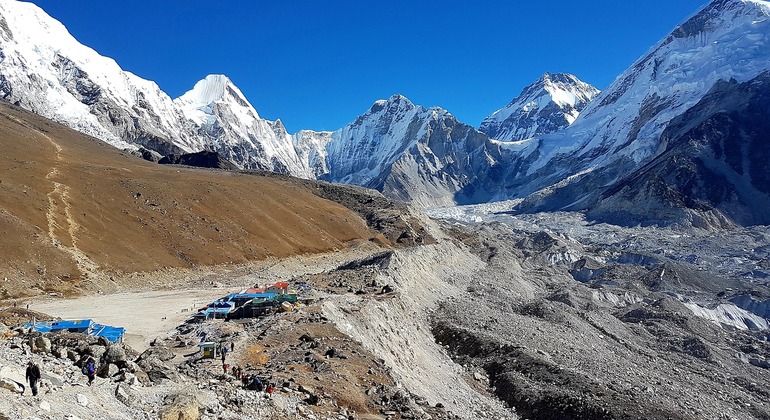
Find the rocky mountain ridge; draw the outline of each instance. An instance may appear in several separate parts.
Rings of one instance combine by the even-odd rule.
[[[518,141],[559,131],[571,125],[577,118],[580,113],[600,91],[594,87],[580,80],[575,75],[564,73],[546,73],[539,80],[525,88],[520,95],[504,107],[487,117],[478,129],[492,138],[503,141]]]
[[[153,83],[121,70],[116,63],[77,43],[61,24],[30,3],[3,2],[0,29],[0,90],[4,99],[121,147],[145,147],[165,155],[211,151],[235,163],[239,168],[265,170],[298,177],[361,185],[379,190],[388,196],[424,207],[476,203],[509,199],[522,199],[513,210],[521,212],[564,210],[589,211],[596,208],[613,185],[633,179],[635,173],[667,149],[663,134],[672,121],[697,105],[716,84],[733,80],[744,84],[770,69],[763,45],[768,42],[770,2],[762,0],[713,0],[653,47],[602,93],[569,74],[548,74],[524,90],[521,96],[487,118],[480,129],[492,137],[458,121],[446,109],[417,107],[400,94],[377,102],[354,122],[334,132],[303,131],[291,136],[280,121],[263,120],[235,85],[223,75],[209,75],[183,96],[172,100]],[[702,226],[711,228],[765,218],[737,218],[719,211]],[[668,201],[666,214],[699,212],[702,208]],[[692,218],[646,219],[644,223],[692,223]],[[606,207],[593,215],[612,218]]]

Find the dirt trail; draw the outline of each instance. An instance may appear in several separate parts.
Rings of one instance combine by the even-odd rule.
[[[79,226],[72,216],[72,206],[69,199],[70,195],[70,187],[54,180],[60,175],[59,164],[64,161],[62,154],[62,148],[53,138],[38,130],[38,134],[48,140],[56,150],[56,159],[54,165],[45,178],[53,183],[54,189],[47,194],[48,206],[46,213],[46,218],[48,222],[48,234],[53,246],[62,250],[71,255],[83,277],[92,276],[99,270],[99,266],[95,263],[82,251],[78,248],[77,233]],[[68,237],[69,247],[57,234],[57,229],[65,231]],[[64,224],[66,228],[60,224]]]

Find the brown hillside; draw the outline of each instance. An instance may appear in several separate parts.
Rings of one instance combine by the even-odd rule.
[[[101,142],[24,111],[0,103],[0,256],[0,282],[0,298],[20,296],[42,290],[64,290],[86,277],[100,273],[143,272],[168,267],[186,267],[251,261],[271,256],[278,257],[343,249],[352,241],[375,237],[361,217],[342,206],[314,195],[310,188],[292,180],[219,171],[157,165],[128,155]]]

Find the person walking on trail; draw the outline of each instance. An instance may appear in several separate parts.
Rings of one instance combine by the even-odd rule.
[[[234,342],[231,342],[230,345],[230,351],[233,352],[234,350]]]
[[[227,374],[227,373],[229,366],[227,363],[224,363],[222,367],[223,367],[223,371],[226,376]]]
[[[30,385],[31,390],[33,396],[37,396],[38,390],[38,383],[41,378],[41,374],[39,366],[30,360],[26,369],[26,378]]]
[[[86,363],[83,367],[82,372],[87,376],[88,380],[88,386],[91,386],[92,384],[95,379],[95,363],[93,359],[89,358]]]

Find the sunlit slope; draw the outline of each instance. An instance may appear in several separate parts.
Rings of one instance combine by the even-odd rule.
[[[143,161],[86,136],[27,112],[2,104],[0,108],[0,247],[0,279],[9,278],[3,290],[6,296],[19,294],[13,288],[53,288],[63,281],[76,282],[91,273],[149,271],[161,268],[245,262],[271,256],[280,257],[345,248],[350,242],[375,236],[360,217],[338,204],[319,198],[308,189],[289,180],[210,170],[163,166]]]

